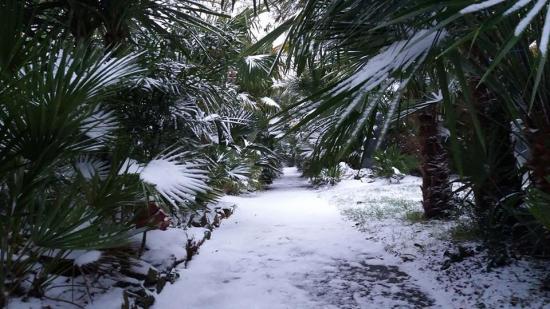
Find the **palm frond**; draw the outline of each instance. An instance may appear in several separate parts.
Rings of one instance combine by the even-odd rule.
[[[140,178],[145,182],[154,186],[156,190],[172,204],[193,200],[197,193],[204,193],[210,189],[206,184],[206,171],[203,164],[199,162],[188,161],[188,162],[183,161],[186,155],[178,147],[172,150],[158,156],[147,164],[140,173]]]

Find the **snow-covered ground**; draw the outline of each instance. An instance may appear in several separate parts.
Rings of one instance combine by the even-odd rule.
[[[186,268],[179,269],[180,279],[168,287],[158,296],[154,309],[213,308],[425,308],[507,308],[516,307],[544,308],[549,299],[547,294],[538,289],[545,272],[536,269],[535,262],[521,261],[487,273],[482,261],[483,254],[479,253],[441,269],[447,257],[443,252],[453,246],[445,235],[453,225],[449,222],[412,223],[403,219],[404,215],[420,210],[419,178],[407,177],[398,184],[391,184],[384,180],[369,182],[345,180],[335,187],[313,190],[294,168],[287,168],[283,177],[274,183],[268,191],[242,197],[225,197],[224,200],[238,205],[235,215],[225,221]]]
[[[543,289],[545,280],[547,290],[550,262],[517,256],[501,262],[507,265],[496,265],[492,267],[486,247],[478,241],[471,239],[462,239],[468,228],[469,220],[453,221],[423,221],[419,215],[422,211],[421,204],[421,178],[407,176],[397,184],[391,184],[385,179],[371,179],[367,181],[344,180],[334,187],[319,195],[340,209],[341,213],[371,240],[384,245],[385,252],[398,258],[397,266],[402,270],[418,280],[426,282],[442,297],[449,301],[451,305],[437,304],[438,306],[447,308],[550,308],[550,291]]]
[[[352,173],[345,173],[347,179],[332,187],[313,189],[295,168],[285,168],[285,174],[266,191],[239,197],[225,196],[221,204],[238,205],[234,215],[224,221],[191,261],[178,266],[179,279],[173,284],[168,283],[156,297],[153,309],[199,309],[358,308],[550,308],[550,293],[542,289],[542,282],[548,278],[549,263],[519,258],[505,266],[487,270],[487,252],[474,241],[456,243],[450,236],[459,222],[423,221],[418,216],[421,210],[420,178],[407,176],[397,184],[381,179],[366,178],[354,181]],[[188,231],[173,229],[153,232],[148,236],[149,250],[143,256],[144,261],[162,271],[186,258],[184,247],[189,239],[201,239],[204,230],[195,228]],[[120,309],[123,292],[122,288],[111,288],[86,308]],[[41,308],[45,303],[35,299],[28,302],[15,301],[10,308]],[[51,308],[69,308],[69,305],[57,302]],[[466,254],[456,255],[456,248],[461,248]]]
[[[421,306],[435,304],[449,305],[445,298],[434,292],[427,281],[418,281],[404,273],[394,266],[399,260],[385,251],[383,244],[367,240],[366,235],[354,229],[351,222],[345,222],[338,209],[319,196],[319,192],[310,188],[295,169],[286,169],[283,177],[272,185],[268,191],[245,197],[225,197],[224,199],[238,205],[235,215],[223,223],[186,269],[181,269],[180,278],[175,284],[166,287],[156,300],[155,308],[306,308],[351,308],[398,305]]]

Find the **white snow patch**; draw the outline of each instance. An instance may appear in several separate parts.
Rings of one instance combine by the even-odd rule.
[[[100,259],[102,255],[101,251],[93,250],[84,253],[75,258],[74,263],[76,265],[80,267],[89,264],[96,262]]]
[[[538,0],[535,4],[534,6],[527,14],[518,24],[514,32],[515,36],[518,36],[522,34],[535,17],[535,16],[539,14],[542,9],[547,2],[547,0]]]
[[[87,309],[117,309],[122,307],[123,301],[123,288],[116,288],[111,289],[106,293],[99,296],[94,299],[93,303],[86,306]]]
[[[279,104],[277,103],[272,99],[268,97],[263,97],[262,99],[261,97],[261,102],[267,106],[273,107],[277,109],[279,109],[281,108]]]
[[[483,305],[488,308],[504,307],[509,308],[524,307],[543,308],[550,298],[539,290],[537,285],[544,276],[544,266],[538,271],[535,262],[520,260],[511,265],[489,272],[483,267],[483,253],[478,254],[443,271],[440,266],[445,258],[443,254],[451,245],[448,239],[449,232],[455,223],[434,221],[425,223],[412,223],[403,219],[406,214],[422,211],[420,178],[407,176],[398,184],[390,184],[387,180],[375,179],[370,183],[348,179],[331,188],[318,191],[311,189],[295,169],[286,168],[283,178],[275,182],[268,191],[241,197],[227,196],[222,199],[238,205],[238,211],[221,226],[186,268],[180,267],[180,279],[173,285],[167,286],[156,301],[154,308],[172,309],[189,308],[213,309],[236,308],[379,308],[402,307],[473,308]],[[357,220],[344,221],[340,213]],[[351,227],[359,223],[362,233]]]
[[[221,117],[217,114],[211,114],[203,118],[203,121],[208,122],[215,121],[221,119]]]
[[[154,308],[199,308],[203,309],[244,308],[341,308],[339,293],[347,295],[346,286],[355,284],[353,279],[333,279],[329,281],[337,293],[322,297],[311,294],[317,289],[331,290],[321,281],[326,272],[333,272],[348,261],[360,265],[360,261],[373,265],[388,264],[393,265],[399,260],[385,252],[383,245],[365,239],[365,235],[357,231],[340,216],[338,209],[319,196],[318,190],[308,189],[306,180],[299,178],[299,173],[294,169],[286,168],[284,177],[274,183],[268,191],[244,197],[225,196],[222,200],[238,204],[238,211],[219,228],[210,240],[201,247],[201,253],[190,262],[187,268],[180,268],[180,279],[173,285],[166,286],[155,303]],[[384,296],[382,290],[374,296],[374,304],[398,305],[403,301],[392,301]],[[363,294],[358,293],[356,298],[360,300]],[[417,284],[411,279],[410,284]]]
[[[505,0],[488,0],[480,3],[474,4],[466,7],[459,12],[462,14],[467,14],[475,12],[494,6],[498,4],[507,1]]]
[[[180,228],[169,228],[165,231],[158,230],[148,231],[146,237],[146,249],[141,258],[145,261],[151,264],[160,270],[165,270],[173,266],[177,262],[184,261],[187,257],[186,247],[188,239],[188,235],[186,231]],[[142,235],[137,235],[133,238],[136,243],[140,243]]]

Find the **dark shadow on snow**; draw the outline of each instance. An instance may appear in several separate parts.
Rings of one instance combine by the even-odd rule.
[[[299,279],[298,287],[307,291],[317,300],[343,309],[351,309],[370,307],[375,308],[426,308],[434,305],[434,300],[427,295],[412,281],[410,276],[395,266],[369,264],[365,261],[350,263],[344,260],[335,260],[337,264],[331,265],[330,269],[316,273],[306,274],[304,278]]]

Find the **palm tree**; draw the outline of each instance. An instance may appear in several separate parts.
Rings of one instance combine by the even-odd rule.
[[[0,136],[0,197],[0,307],[5,304],[7,296],[14,293],[42,296],[54,278],[75,268],[68,254],[73,250],[101,250],[99,257],[109,253],[103,250],[125,246],[133,235],[167,224],[140,214],[148,213],[151,204],[178,218],[197,204],[202,207],[216,197],[214,166],[210,161],[210,149],[234,150],[235,157],[220,164],[228,172],[221,176],[243,182],[259,180],[261,168],[277,171],[279,162],[277,156],[250,132],[257,121],[246,108],[237,84],[227,83],[228,72],[240,64],[239,52],[245,48],[243,19],[252,16],[250,12],[229,20],[203,19],[201,7],[193,5],[193,15],[180,6],[169,6],[167,1],[133,1],[128,7],[116,7],[127,11],[126,19],[118,19],[114,1],[24,1],[11,0],[0,3],[0,16],[7,24],[0,31],[3,44],[0,49]],[[112,49],[112,44],[126,43],[126,49]],[[21,282],[32,277],[29,290]],[[97,43],[98,38],[106,43],[107,48]],[[221,130],[217,140],[212,133]],[[106,24],[119,20],[121,25]],[[66,37],[70,32],[77,40]],[[176,35],[182,42],[171,40]]]
[[[390,121],[397,114],[399,104],[412,87],[414,77],[435,53],[432,48],[440,43],[446,33],[413,25],[396,25],[382,26],[399,12],[393,1],[380,2],[374,1],[306,1],[298,15],[290,20],[290,24],[284,23],[280,27],[288,29],[289,54],[299,75],[309,66],[314,65],[330,68],[331,73],[323,81],[327,87],[289,108],[291,115],[306,114],[297,125],[303,125],[322,117],[333,116],[318,146],[318,152],[326,157],[331,154],[336,162],[364,141],[365,132],[371,131],[377,123],[381,111],[385,111],[384,119],[377,129],[376,143],[364,147],[366,152],[370,148],[378,148],[390,126]],[[427,217],[441,216],[450,206],[451,194],[445,148],[439,136],[438,116],[428,109],[421,112],[420,120],[421,124],[420,133],[425,161],[422,165],[425,183],[423,187],[425,199],[424,203]]]
[[[105,46],[110,48],[127,43],[137,44],[136,39],[140,36],[160,36],[177,38],[168,30],[172,25],[176,24],[190,28],[201,28],[213,31],[219,31],[216,28],[202,18],[201,14],[219,16],[224,16],[201,2],[184,0],[171,1],[167,0],[121,0],[117,1],[105,0],[79,0],[75,1],[63,0],[61,1],[26,1],[25,10],[25,15],[28,19],[27,24],[67,31],[79,42],[90,40],[98,36],[103,39]],[[58,25],[65,25],[59,29]]]
[[[480,169],[481,177],[473,183],[479,204],[503,204],[503,198],[518,194],[519,178],[512,153],[513,146],[508,135],[511,131],[509,123],[519,116],[530,129],[524,132],[534,154],[527,165],[531,170],[532,184],[540,190],[548,191],[548,170],[542,162],[547,157],[548,119],[546,96],[546,58],[548,46],[547,22],[542,13],[546,1],[480,1],[468,1],[458,4],[452,1],[364,1],[310,0],[303,2],[299,13],[284,22],[275,34],[288,31],[287,41],[289,58],[299,74],[313,64],[321,66],[336,61],[346,64],[333,79],[327,80],[326,89],[297,104],[295,108],[313,109],[301,124],[339,109],[343,118],[360,109],[367,94],[387,92],[389,86],[399,84],[398,91],[394,91],[382,135],[383,136],[403,94],[409,87],[410,80],[424,68],[429,71],[436,67],[438,61],[446,58],[451,65],[440,73],[454,75],[460,88],[458,95],[470,115],[475,141],[484,151],[483,158],[492,167],[487,171]],[[463,172],[457,132],[455,109],[450,109],[446,119],[454,125],[450,128],[454,160],[459,173]],[[471,58],[471,49],[479,50],[465,73],[463,59]],[[454,106],[450,96],[445,97],[443,105]],[[367,114],[359,119],[373,119],[368,115],[375,107],[362,111]],[[367,124],[356,120],[352,123],[359,126]],[[375,106],[380,103],[371,99],[369,104]],[[346,121],[336,121],[335,126],[341,125]]]

